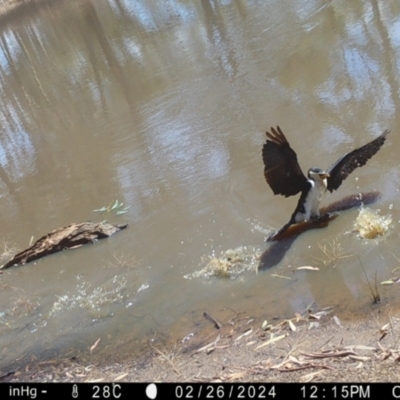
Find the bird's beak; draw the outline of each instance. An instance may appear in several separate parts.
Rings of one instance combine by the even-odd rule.
[[[320,173],[319,176],[321,179],[325,179],[330,177],[330,174],[328,173],[323,172],[325,173]]]

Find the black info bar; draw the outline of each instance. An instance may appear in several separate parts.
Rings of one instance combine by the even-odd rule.
[[[0,383],[0,399],[49,399],[53,400],[58,398],[67,399],[133,399],[137,400],[146,399],[268,399],[272,400],[309,399],[400,399],[400,383],[102,383],[91,382],[93,383]]]

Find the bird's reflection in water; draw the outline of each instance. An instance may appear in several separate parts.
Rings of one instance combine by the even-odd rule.
[[[338,212],[346,210],[363,205],[368,205],[374,203],[380,197],[380,193],[376,191],[374,192],[361,193],[348,196],[325,207],[320,210],[321,217],[316,220],[314,220],[293,225],[282,231],[281,230],[269,237],[267,241],[274,241],[261,255],[258,269],[263,270],[268,269],[278,264],[284,257],[286,253],[290,248],[292,244],[300,234],[310,229],[315,229],[327,227],[330,221],[338,216]]]

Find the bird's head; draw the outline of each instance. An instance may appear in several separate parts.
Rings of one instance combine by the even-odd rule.
[[[319,168],[310,168],[308,171],[308,178],[314,180],[314,181],[319,180],[323,180],[330,177],[330,174],[327,172]]]

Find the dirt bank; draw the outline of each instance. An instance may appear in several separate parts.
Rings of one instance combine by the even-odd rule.
[[[14,382],[27,381],[43,382],[134,381],[199,381],[203,382],[248,381],[296,382],[359,381],[363,382],[384,381],[398,381],[400,361],[399,337],[400,317],[393,315],[391,310],[386,307],[371,308],[371,312],[365,316],[365,321],[354,323],[343,323],[331,310],[314,312],[308,310],[306,314],[294,316],[291,320],[284,320],[267,322],[257,321],[248,316],[237,316],[228,321],[223,321],[220,330],[211,322],[208,330],[180,340],[171,346],[151,340],[146,352],[139,356],[128,351],[122,358],[105,360],[95,356],[102,346],[101,341],[85,354],[57,360],[49,360],[25,365],[2,377],[2,381]]]

